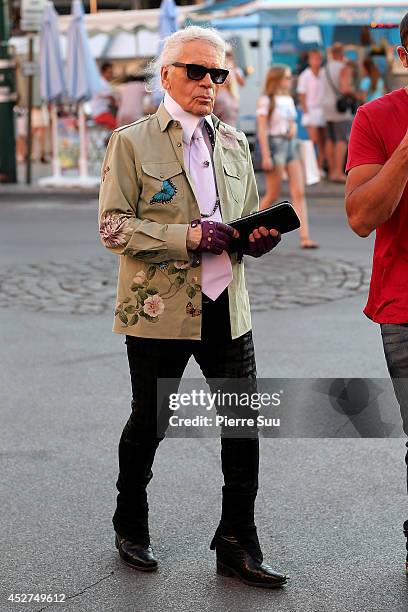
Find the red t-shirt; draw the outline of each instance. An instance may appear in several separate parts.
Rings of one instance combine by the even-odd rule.
[[[377,227],[371,280],[368,301],[364,311],[369,318],[378,323],[408,324],[408,183],[397,207],[388,221]],[[353,123],[350,139],[346,171],[363,164],[384,164],[391,156],[405,135],[408,127],[408,92],[402,88],[366,104],[359,108]]]

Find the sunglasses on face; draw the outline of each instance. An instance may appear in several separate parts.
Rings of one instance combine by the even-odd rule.
[[[179,62],[176,62],[171,65],[178,67],[186,68],[186,72],[188,79],[198,81],[203,79],[208,72],[213,83],[218,84],[224,83],[229,73],[229,71],[225,69],[213,68],[207,68],[207,67],[195,64],[187,64]]]

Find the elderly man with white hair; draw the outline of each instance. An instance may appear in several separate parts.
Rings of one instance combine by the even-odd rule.
[[[158,400],[158,380],[171,378],[176,390],[190,356],[194,356],[207,380],[222,379],[234,389],[242,380],[247,389],[256,390],[256,371],[248,295],[245,285],[243,255],[258,257],[274,248],[281,238],[277,230],[255,229],[239,252],[233,245],[239,234],[227,223],[258,210],[258,195],[248,144],[244,134],[221,122],[212,113],[216,92],[229,74],[225,67],[225,43],[215,30],[191,26],[172,35],[165,41],[162,52],[156,63],[165,95],[157,113],[115,131],[110,140],[103,165],[100,196],[99,227],[102,243],[119,257],[119,278],[113,331],[125,334],[132,387],[132,412],[120,439],[117,507],[113,519],[117,548],[122,559],[133,568],[146,571],[158,569],[150,541],[146,487],[151,479],[154,456],[169,424],[169,405]],[[259,447],[257,424],[237,436],[221,435],[221,456],[224,479],[221,519],[210,546],[216,550],[218,574],[240,578],[249,585],[280,588],[288,579],[264,563],[254,521],[254,508],[258,487]]]

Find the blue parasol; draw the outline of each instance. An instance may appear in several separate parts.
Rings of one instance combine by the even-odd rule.
[[[58,26],[58,19],[53,2],[48,1],[44,10],[41,27],[40,40],[40,80],[41,98],[50,103],[62,97],[66,90],[63,65],[60,44]]]
[[[174,0],[162,0],[160,7],[159,18],[159,30],[160,38],[163,39],[177,31],[178,27],[177,22],[178,11]]]

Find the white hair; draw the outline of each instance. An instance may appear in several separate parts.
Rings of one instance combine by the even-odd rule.
[[[171,65],[178,60],[183,50],[185,44],[196,41],[203,41],[208,43],[214,47],[220,57],[222,64],[225,60],[226,46],[225,42],[216,29],[212,28],[205,28],[198,26],[191,25],[170,35],[162,41],[162,48],[158,57],[150,63],[147,70],[150,75],[149,86],[149,90],[162,90],[161,79],[160,73],[162,67]]]

